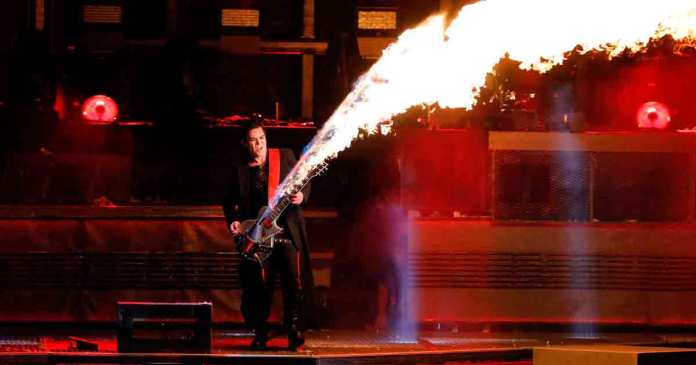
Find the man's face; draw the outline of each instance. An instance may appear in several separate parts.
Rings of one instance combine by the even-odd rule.
[[[266,141],[266,137],[264,132],[262,128],[254,128],[249,130],[247,136],[247,144],[250,154],[253,159],[256,159],[266,155],[266,147],[267,149]]]

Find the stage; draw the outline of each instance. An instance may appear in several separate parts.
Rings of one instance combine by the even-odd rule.
[[[396,210],[374,204],[369,211],[383,215],[361,215],[371,226],[396,227],[398,240],[383,239],[379,230],[365,234],[343,209],[315,207],[306,210],[315,288],[316,316],[323,331],[307,332],[306,352],[288,353],[282,333],[270,343],[270,352],[248,352],[251,334],[241,330],[238,256],[233,250],[219,205],[133,204],[0,204],[0,269],[4,283],[0,304],[0,364],[338,364],[432,364],[436,363],[537,364],[537,355],[550,360],[567,355],[579,359],[594,353],[615,353],[645,365],[662,355],[659,364],[688,363],[696,345],[696,251],[691,243],[696,240],[696,166],[692,143],[680,135],[663,135],[647,153],[635,152],[647,137],[641,134],[616,136],[622,147],[617,151],[607,148],[606,135],[568,135],[511,134],[471,135],[483,160],[473,168],[461,161],[474,155],[461,149],[446,165],[431,166],[432,158],[446,149],[407,149],[415,156],[431,153],[421,160],[412,160],[401,177],[403,205]],[[187,352],[175,347],[159,352],[124,352],[117,345],[117,303],[123,301],[166,303],[211,302],[212,350]],[[413,321],[420,330],[411,342],[401,336],[368,330],[387,314],[379,292],[388,286],[392,292],[396,317]],[[277,292],[270,320],[275,325],[280,324],[282,300]],[[455,183],[437,174],[424,181],[414,170],[428,176],[430,169],[453,175]],[[455,132],[429,137],[447,137],[451,147],[463,137]],[[558,153],[549,140],[574,141]],[[558,156],[578,164],[578,169],[565,169]],[[662,176],[660,186],[653,185],[651,176]],[[370,239],[350,240],[357,232]]]
[[[65,329],[47,328],[40,330],[23,327],[3,327],[0,339],[0,364],[242,364],[429,364],[444,363],[453,364],[466,363],[524,365],[532,364],[533,353],[545,350],[586,347],[614,349],[618,346],[639,351],[647,346],[658,347],[665,353],[694,356],[693,352],[683,349],[696,346],[696,329],[664,332],[659,330],[620,332],[614,331],[576,334],[545,329],[496,331],[484,326],[476,331],[459,330],[454,327],[438,330],[421,330],[415,339],[409,340],[395,334],[381,333],[375,330],[363,331],[349,331],[327,330],[307,332],[307,342],[303,352],[290,352],[285,349],[286,341],[279,331],[270,343],[268,351],[249,351],[246,347],[251,339],[251,333],[237,329],[216,329],[213,333],[212,351],[208,353],[178,353],[174,352],[128,353],[117,353],[115,329]],[[98,351],[79,351],[77,339],[98,346]]]

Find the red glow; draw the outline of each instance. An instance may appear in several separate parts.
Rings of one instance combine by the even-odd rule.
[[[669,109],[666,105],[658,102],[645,102],[638,110],[636,117],[637,123],[639,128],[650,129],[666,129],[671,121],[671,117]]]
[[[54,110],[60,120],[65,120],[66,110],[65,105],[65,101],[66,103],[64,92],[62,86],[59,85],[56,89],[56,92],[54,104]]]
[[[96,95],[87,99],[83,104],[81,109],[83,118],[88,122],[105,123],[111,123],[117,120],[119,114],[118,107],[115,101],[109,97],[104,95]]]

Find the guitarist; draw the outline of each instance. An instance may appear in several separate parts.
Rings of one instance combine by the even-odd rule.
[[[242,259],[240,263],[240,277],[242,288],[241,310],[246,325],[255,330],[255,336],[250,346],[253,350],[266,350],[269,337],[269,330],[267,321],[270,314],[275,276],[279,274],[284,300],[284,325],[288,333],[288,346],[291,351],[297,351],[305,342],[301,331],[303,315],[311,301],[312,280],[304,217],[301,204],[306,202],[309,192],[309,185],[304,190],[291,197],[291,203],[284,211],[277,221],[283,232],[276,241],[270,257],[262,263]],[[296,158],[290,149],[268,150],[264,127],[258,122],[251,122],[244,127],[243,142],[246,159],[237,169],[237,173],[232,180],[223,203],[223,209],[229,229],[233,235],[242,234],[239,221],[256,219],[261,208],[267,205],[275,187],[295,165]]]

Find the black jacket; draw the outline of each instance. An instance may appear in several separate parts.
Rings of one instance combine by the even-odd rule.
[[[247,164],[243,164],[237,167],[237,173],[228,186],[228,190],[223,202],[223,209],[228,229],[233,221],[255,220],[258,216],[259,212],[254,210],[250,200],[251,196],[249,183],[250,179],[250,168]],[[290,204],[279,218],[278,223],[283,229],[287,231],[286,233],[301,250],[308,254],[306,227],[302,207],[298,205]],[[281,181],[290,171],[294,166],[296,162],[293,152],[289,149],[280,149],[280,173]],[[303,190],[304,202],[307,202],[310,191],[309,183]]]

